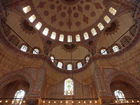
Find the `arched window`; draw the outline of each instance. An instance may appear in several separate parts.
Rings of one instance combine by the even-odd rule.
[[[41,29],[42,25],[41,21],[40,23],[39,21],[35,26],[36,29],[39,30]]]
[[[57,65],[58,68],[62,68],[63,67],[63,63],[62,62],[58,62]]]
[[[23,12],[26,14],[31,11],[31,7],[29,6],[27,6],[23,8]]]
[[[82,62],[78,62],[77,65],[78,70],[79,69],[83,67]]]
[[[74,83],[72,79],[69,78],[65,80],[64,83],[64,95],[74,95]]]
[[[28,48],[26,45],[22,45],[20,49],[22,52],[27,52]]]
[[[16,92],[14,98],[12,102],[12,104],[18,105],[22,105],[22,102],[25,95],[25,91],[23,90],[19,90],[17,91]]]
[[[67,42],[72,42],[72,40],[73,40],[71,35],[68,35],[67,38]]]
[[[72,70],[73,68],[72,64],[68,64],[67,66],[67,70]]]
[[[106,23],[110,23],[111,20],[109,16],[107,14],[104,18],[104,19]]]
[[[104,25],[101,23],[100,23],[97,25],[100,31],[102,31],[104,29]]]
[[[84,34],[84,39],[87,40],[89,39],[89,35],[86,31]]]
[[[56,32],[52,32],[51,36],[49,37],[54,40],[56,39]]]
[[[121,90],[118,90],[114,91],[114,94],[117,100],[121,100],[119,101],[125,100],[125,96],[123,92]]]
[[[34,14],[27,19],[32,23],[36,20],[36,16]]]
[[[118,46],[116,45],[112,47],[113,51],[115,52],[119,52],[120,50]]]
[[[43,30],[42,34],[45,36],[47,36],[49,32],[49,29],[47,27]]]
[[[91,31],[92,35],[95,36],[97,35],[97,32],[95,28],[92,28]]]
[[[80,35],[78,33],[76,36],[76,42],[80,42],[81,40]]]
[[[117,11],[115,8],[111,7],[110,6],[109,11],[112,15],[116,15]]]
[[[60,34],[59,39],[59,41],[63,42],[64,40],[64,35],[62,34]]]

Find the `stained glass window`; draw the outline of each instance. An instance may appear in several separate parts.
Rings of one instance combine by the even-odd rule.
[[[69,78],[65,80],[64,83],[64,95],[74,95],[74,83],[72,79]]]
[[[125,100],[125,96],[123,92],[120,90],[116,90],[114,93],[114,94],[116,98],[116,99],[122,101],[120,100]]]
[[[13,99],[12,104],[18,105],[22,105],[22,101],[25,95],[25,91],[23,90],[19,90],[15,93],[14,100]]]

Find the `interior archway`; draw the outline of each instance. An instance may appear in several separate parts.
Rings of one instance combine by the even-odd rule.
[[[3,97],[10,98],[14,98],[15,94],[18,90],[24,90],[26,93],[27,94],[29,90],[30,85],[29,84],[27,81],[20,79],[22,80],[16,80],[12,82],[9,83],[0,90],[0,97],[3,98]]]
[[[119,81],[115,80],[117,81],[113,81],[110,86],[112,93],[112,94],[114,97],[115,98],[116,98],[114,94],[115,91],[119,90],[123,92],[124,96],[126,99],[131,98],[136,98],[137,97],[135,88],[130,84],[126,82],[118,80]]]

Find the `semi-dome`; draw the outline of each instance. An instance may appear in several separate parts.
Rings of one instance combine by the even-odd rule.
[[[64,104],[69,105],[109,105],[140,104],[140,49],[140,4],[139,0],[0,0],[0,105],[60,105]]]

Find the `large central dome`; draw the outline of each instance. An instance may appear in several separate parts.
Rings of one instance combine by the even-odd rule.
[[[34,27],[39,31],[45,36],[49,37],[52,40],[57,40],[61,42],[69,42],[67,43],[79,42],[91,39],[95,39],[96,38],[95,36],[100,34],[108,25],[112,21],[114,16],[117,14],[117,10],[118,8],[113,4],[109,4],[103,0],[31,0],[30,2],[26,2],[26,4],[23,8],[23,12],[25,13],[27,19],[32,25]]]
[[[54,30],[61,32],[61,33],[68,32],[70,33],[77,32],[81,31],[90,27],[93,26],[94,23],[103,15],[105,8],[104,3],[103,5],[103,0],[67,0],[32,0],[34,7],[38,15],[43,22],[44,20],[44,24],[46,24],[46,26],[51,28]]]

